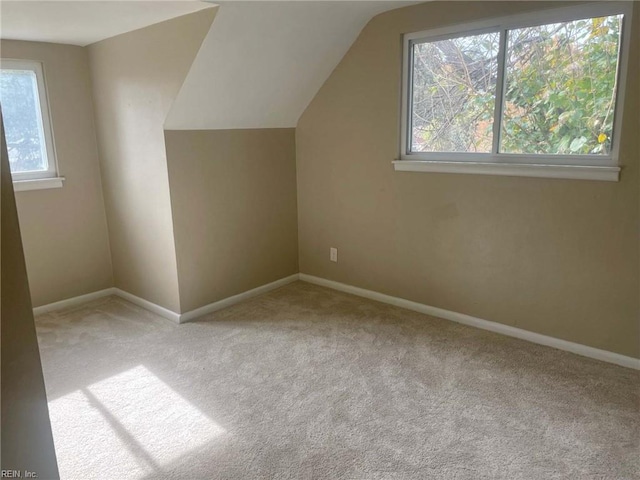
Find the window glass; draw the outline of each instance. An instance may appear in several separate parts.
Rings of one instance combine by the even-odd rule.
[[[531,154],[610,154],[616,98],[616,84],[622,15],[618,15],[509,30],[507,37],[507,53],[505,65],[505,85],[499,152]]]
[[[33,70],[6,69],[2,68],[0,76],[0,95],[10,166],[12,173],[48,171],[49,166],[38,92],[38,84],[36,74]]]
[[[410,152],[491,152],[493,140],[493,123],[496,95],[496,86],[498,66],[499,32],[481,34],[413,44],[412,55],[413,70],[412,79],[410,145]]]

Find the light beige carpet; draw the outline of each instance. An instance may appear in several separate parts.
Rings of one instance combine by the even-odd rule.
[[[459,479],[632,479],[640,476],[639,372],[634,371],[299,282],[180,327],[116,297],[36,318],[56,448],[62,479]]]

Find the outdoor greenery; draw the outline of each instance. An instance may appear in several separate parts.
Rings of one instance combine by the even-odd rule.
[[[2,69],[0,73],[0,98],[11,172],[47,170],[47,161],[41,124],[36,78],[35,74],[31,71]]]
[[[414,55],[412,118],[412,151],[423,152],[491,152],[492,132],[498,64],[499,32],[415,44],[413,50]]]
[[[622,15],[511,30],[507,32],[504,97],[499,151],[505,153],[547,154],[606,154],[610,152],[614,113],[618,56]],[[497,78],[499,33],[491,33],[415,44],[413,50],[414,62],[411,148],[415,152],[490,152],[493,139],[493,124]]]

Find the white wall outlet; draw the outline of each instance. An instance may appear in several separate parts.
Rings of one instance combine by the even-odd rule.
[[[333,262],[337,262],[338,260],[338,252],[337,248],[331,247],[330,250],[330,260]]]

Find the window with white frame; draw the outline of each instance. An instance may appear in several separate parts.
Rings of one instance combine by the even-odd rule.
[[[619,170],[617,162],[622,106],[624,67],[630,16],[627,2],[572,7],[405,35],[401,158],[395,162],[396,170],[434,171],[617,180]]]
[[[57,167],[42,64],[34,61],[6,59],[1,59],[0,64],[0,100],[11,172],[14,182],[58,178]]]

